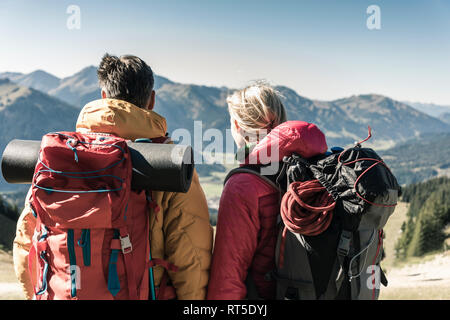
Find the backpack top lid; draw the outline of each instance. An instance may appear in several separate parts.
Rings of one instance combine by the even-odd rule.
[[[107,228],[117,224],[122,224],[131,190],[132,167],[127,145],[125,140],[114,136],[108,136],[97,134],[83,134],[75,132],[59,132],[46,134],[42,140],[38,163],[36,167],[32,185],[33,205],[41,220],[46,226],[64,228]],[[64,210],[59,209],[64,206]]]
[[[397,197],[401,194],[401,188],[396,179],[389,168],[373,149],[361,147],[362,142],[367,141],[371,136],[371,129],[369,126],[369,137],[353,146],[339,153],[334,153],[324,158],[309,166],[309,168],[313,174],[327,190],[331,194],[335,200],[341,203],[343,208],[347,213],[360,216],[371,206],[383,208],[392,208],[396,206]],[[389,196],[394,193],[396,196]]]

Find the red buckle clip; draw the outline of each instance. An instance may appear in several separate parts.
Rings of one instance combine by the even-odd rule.
[[[128,234],[124,237],[120,237],[121,248],[123,253],[123,254],[127,254],[131,252],[132,252],[132,243],[131,243],[129,235]]]

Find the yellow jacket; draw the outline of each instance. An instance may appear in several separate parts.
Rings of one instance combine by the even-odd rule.
[[[153,197],[161,209],[156,218],[153,211],[150,215],[150,229],[151,249],[153,258],[165,259],[179,267],[177,272],[169,272],[169,276],[176,291],[178,299],[205,299],[210,267],[213,242],[213,232],[209,222],[209,214],[205,195],[200,185],[197,173],[194,172],[192,183],[188,193],[154,192]],[[167,127],[166,121],[163,117],[152,111],[141,109],[124,101],[112,99],[101,99],[87,104],[80,113],[76,127],[79,132],[88,131],[114,134],[125,139],[134,140],[140,138],[153,138],[165,136]],[[28,255],[35,226],[35,219],[31,212],[28,202],[29,196],[27,196],[25,207],[18,221],[13,251],[15,272],[27,298],[32,299],[34,292],[28,272]],[[155,285],[159,287],[164,269],[158,266],[154,268]]]

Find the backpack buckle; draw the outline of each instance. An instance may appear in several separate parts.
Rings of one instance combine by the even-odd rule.
[[[131,243],[129,235],[128,234],[124,237],[120,237],[121,248],[123,253],[123,254],[127,254],[131,252],[132,250],[132,243]]]
[[[350,245],[352,237],[352,232],[345,230],[343,230],[341,234],[339,243],[338,248],[338,255],[343,256],[348,256],[350,249]]]

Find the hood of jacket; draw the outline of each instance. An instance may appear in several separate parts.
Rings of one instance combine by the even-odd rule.
[[[143,109],[125,101],[114,99],[100,99],[88,103],[81,111],[77,120],[76,129],[79,132],[93,132],[113,134],[128,140],[135,140],[139,138],[147,138],[151,139],[166,136],[167,126],[165,118],[153,111]]]
[[[267,164],[282,161],[284,156],[291,156],[294,152],[305,158],[309,158],[326,152],[328,148],[324,133],[314,124],[301,121],[287,121],[276,127],[253,148],[245,161],[245,164]]]

